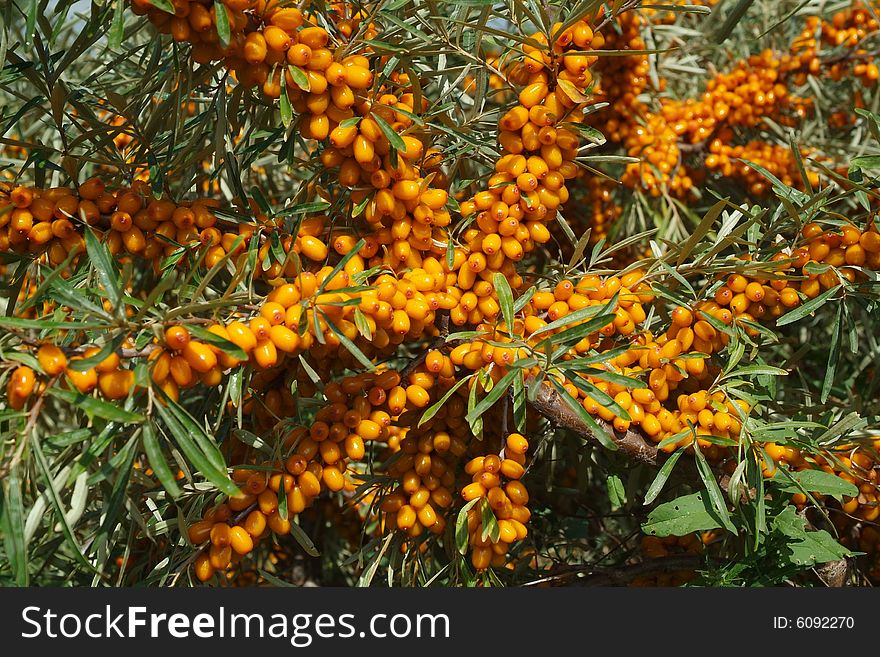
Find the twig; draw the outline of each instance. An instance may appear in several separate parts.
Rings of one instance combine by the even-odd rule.
[[[558,392],[544,383],[538,384],[531,375],[525,382],[526,388],[536,385],[540,386],[533,401],[529,402],[532,408],[559,427],[568,429],[596,443],[600,443],[599,438],[561,398]],[[594,420],[617,446],[619,452],[636,461],[655,467],[662,466],[669,455],[650,443],[643,432],[631,428],[622,433],[615,430],[611,424],[598,417]],[[689,484],[703,485],[695,469],[691,470],[679,468],[675,471]],[[716,471],[719,487],[726,493],[730,482],[730,476]],[[753,496],[756,492],[752,490],[743,492],[743,496]]]
[[[538,391],[530,405],[538,412],[556,425],[573,431],[598,443],[600,439],[582,421],[578,416],[560,397],[559,393],[544,383],[537,383],[533,377],[527,377],[525,384],[527,388],[538,385]],[[661,452],[657,447],[649,443],[641,432],[630,429],[621,434],[615,431],[612,425],[600,418],[596,418],[597,423],[624,454],[640,462],[654,466],[662,464]]]

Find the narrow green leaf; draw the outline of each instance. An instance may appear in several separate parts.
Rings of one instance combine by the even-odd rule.
[[[754,0],[738,0],[736,5],[730,10],[726,16],[724,21],[715,33],[715,41],[720,44],[728,38],[736,26],[751,6]]]
[[[114,310],[118,311],[122,295],[117,272],[115,268],[109,251],[106,246],[99,241],[90,227],[84,231],[87,253],[90,261],[97,271],[99,279],[110,300]]]
[[[456,545],[460,554],[464,555],[467,553],[469,536],[467,518],[468,511],[476,505],[482,498],[475,498],[463,506],[459,512],[456,519],[455,533]]]
[[[703,482],[714,510],[717,516],[724,527],[736,535],[737,531],[730,517],[726,502],[713,472],[705,457],[695,441],[693,444],[695,457],[699,474]]]
[[[843,304],[838,304],[836,312],[836,318],[832,326],[828,358],[820,395],[820,401],[824,404],[827,400],[832,388],[834,382],[840,354],[840,345],[841,335],[844,331],[843,312]]]
[[[657,497],[662,490],[672,471],[675,465],[683,453],[684,448],[680,448],[673,453],[664,463],[658,472],[645,494],[644,504],[648,505],[654,502]]]
[[[114,13],[112,24],[108,34],[108,47],[112,50],[117,50],[121,46],[124,30],[124,16],[125,2],[122,0],[115,0]]]
[[[27,586],[29,578],[28,568],[27,547],[24,534],[25,517],[21,492],[21,482],[19,476],[19,467],[12,467],[4,481],[0,483],[0,525],[5,551],[5,555],[13,574],[17,586]]]
[[[150,465],[162,485],[171,497],[175,499],[181,495],[181,491],[171,470],[159,444],[154,425],[152,421],[148,421],[143,425],[142,438],[143,447]]]
[[[549,380],[569,408],[574,411],[598,441],[607,449],[611,451],[617,451],[619,448],[612,438],[596,421],[577,400],[575,400],[555,378],[549,376]]]
[[[491,542],[496,543],[500,536],[500,529],[494,514],[486,498],[477,498],[482,501],[481,510],[482,530],[481,537],[483,541],[488,538]]]
[[[391,542],[394,537],[394,533],[389,533],[382,542],[382,546],[379,553],[372,562],[367,569],[359,579],[358,582],[358,587],[364,587],[369,586]]]
[[[363,365],[371,371],[375,369],[376,365],[346,336],[341,332],[327,315],[321,311],[320,313],[330,329],[343,346]]]
[[[497,382],[489,393],[475,405],[473,409],[468,413],[465,419],[471,424],[487,410],[497,402],[511,385],[516,376],[522,376],[522,371],[518,369],[513,369],[506,374]]]
[[[611,474],[606,479],[606,487],[609,499],[612,509],[618,509],[624,506],[626,502],[626,495],[625,488],[621,479],[615,474]]]
[[[80,358],[70,361],[68,367],[73,370],[81,372],[85,372],[93,368],[102,362],[122,346],[122,344],[128,336],[124,333],[120,333],[111,340],[104,344],[94,355],[84,358]]]
[[[380,116],[374,112],[370,116],[378,125],[383,134],[389,142],[392,148],[399,152],[400,151],[405,151],[406,147],[405,143],[399,134]]]
[[[319,557],[320,553],[312,541],[298,523],[292,521],[291,526],[291,534],[297,542],[307,554],[313,557]]]
[[[237,495],[241,490],[231,481],[226,473],[225,467],[218,469],[206,455],[199,448],[186,429],[172,412],[164,405],[172,401],[166,395],[164,401],[155,405],[156,409],[174,440],[188,460],[198,470],[210,481],[222,491],[228,495]]]
[[[122,409],[118,403],[111,403],[76,391],[63,389],[56,387],[51,387],[46,390],[52,396],[60,399],[68,404],[84,411],[88,415],[94,417],[100,417],[107,420],[126,424],[143,422],[145,419],[143,415]]]
[[[508,332],[513,332],[513,319],[514,315],[513,306],[513,294],[507,279],[502,273],[496,272],[493,276],[493,282],[495,290],[498,296],[503,318],[507,327]]]
[[[459,388],[474,376],[476,374],[471,374],[459,380],[443,395],[443,397],[434,404],[425,410],[421,417],[417,426],[420,427],[434,417],[441,408],[456,391]]]
[[[245,351],[232,342],[198,325],[187,325],[187,330],[200,341],[207,343],[219,349],[234,358],[243,361],[247,361],[248,355]]]
[[[103,517],[94,546],[89,549],[92,553],[96,552],[96,547],[107,541],[115,528],[119,513],[123,506],[127,491],[128,485],[133,469],[133,464],[136,453],[135,447],[138,443],[134,435],[120,452],[121,462],[118,467],[114,468],[115,480],[109,497],[106,501],[102,511]]]
[[[310,82],[308,76],[299,66],[289,65],[288,69],[295,84],[302,90],[306,92],[310,92]]]
[[[160,10],[173,15],[175,12],[174,6],[170,0],[148,0],[149,4],[150,4]]]
[[[810,301],[799,307],[787,313],[778,319],[776,323],[777,327],[789,324],[799,320],[809,315],[821,306],[841,288],[841,284],[827,290]]]
[[[64,537],[71,550],[76,561],[85,567],[89,572],[98,573],[97,569],[87,560],[75,537],[71,528],[67,522],[65,512],[60,499],[54,485],[54,480],[37,435],[33,432],[30,437],[30,447],[46,484],[46,494],[54,509],[57,521],[61,526]]]
[[[223,49],[229,46],[231,38],[231,31],[228,14],[225,6],[221,0],[214,0],[215,18],[218,37]],[[154,5],[157,0],[151,0]],[[160,0],[165,3],[168,0]],[[173,6],[171,12],[174,13]]]

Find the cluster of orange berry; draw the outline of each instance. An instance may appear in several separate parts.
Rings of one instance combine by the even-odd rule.
[[[801,64],[809,73],[814,74],[824,67],[832,80],[840,80],[851,73],[866,86],[874,86],[880,76],[880,70],[875,62],[877,52],[871,52],[865,47],[866,41],[880,30],[880,23],[873,8],[868,8],[861,2],[855,2],[850,9],[835,13],[830,21],[825,21],[816,15],[807,17],[803,30],[792,45],[792,53],[797,56]],[[844,49],[845,56],[834,56],[830,62],[823,61],[821,54],[822,46],[835,49]]]
[[[877,21],[869,10],[857,3],[852,8],[836,13],[829,22],[815,16],[808,17],[802,34],[794,41],[789,52],[779,53],[766,50],[735,63],[734,67],[710,80],[700,97],[683,99],[659,98],[659,110],[646,105],[637,97],[648,88],[648,55],[601,57],[595,68],[600,81],[598,92],[611,105],[591,119],[613,143],[623,144],[628,156],[638,157],[641,162],[628,164],[621,181],[629,187],[641,189],[656,197],[666,192],[678,198],[687,197],[704,176],[703,167],[722,176],[744,181],[751,195],[764,194],[770,188],[761,174],[738,159],[759,164],[791,187],[803,187],[796,160],[789,148],[757,138],[747,139],[745,131],[760,129],[767,117],[780,124],[794,126],[812,111],[812,99],[794,95],[790,88],[805,84],[808,75],[822,75],[839,81],[848,71],[868,85],[879,77],[873,54],[864,47],[865,40],[878,31]],[[606,47],[615,50],[643,50],[646,46],[640,31],[661,19],[648,9],[624,12],[615,17],[619,29],[608,31]],[[821,48],[849,47],[843,55],[821,59]],[[807,171],[811,186],[818,184],[818,174]],[[665,88],[666,81],[660,77],[658,92]],[[801,157],[813,154],[811,149],[802,149]]]
[[[527,488],[520,481],[524,473],[525,456],[529,446],[527,441],[521,434],[513,433],[507,436],[501,455],[493,454],[475,457],[465,465],[464,472],[471,477],[471,482],[463,487],[462,496],[466,502],[478,501],[467,513],[467,523],[472,564],[479,572],[492,566],[503,567],[507,562],[507,555],[510,545],[525,538],[528,533],[526,525],[531,515],[526,505],[529,499]],[[497,522],[497,536],[493,536],[492,528],[484,526],[482,504],[487,504]]]
[[[45,255],[45,261],[54,266],[64,263],[72,251],[84,252],[83,230],[87,226],[104,239],[111,254],[141,257],[157,269],[162,259],[185,247],[195,251],[204,247],[204,264],[211,268],[229,254],[243,253],[251,236],[263,225],[269,230],[279,230],[262,214],[252,223],[219,220],[215,212],[221,203],[213,198],[177,203],[167,199],[155,199],[146,181],[135,181],[131,186],[110,190],[100,178],[93,177],[73,188],[59,187],[44,189],[22,186],[0,186],[0,230],[0,250]],[[282,236],[289,249],[306,257],[326,258],[327,246],[311,233],[321,232],[322,222],[304,222],[300,237]],[[262,270],[266,278],[276,278],[281,272],[281,264],[273,263],[277,267]]]
[[[591,48],[596,36],[586,22],[581,21],[558,34],[562,24],[553,25],[555,42],[551,45],[542,33],[531,35],[542,47],[524,46],[524,58],[510,63],[508,78],[522,87],[517,103],[499,119],[499,141],[503,154],[496,163],[495,172],[487,181],[486,188],[461,204],[461,215],[474,223],[461,235],[467,256],[457,268],[457,287],[463,291],[476,291],[480,281],[490,284],[495,273],[500,273],[511,280],[511,287],[517,287],[520,280],[513,266],[538,244],[546,243],[551,237],[548,225],[570,196],[565,182],[578,174],[575,159],[581,142],[575,124],[583,121],[583,111],[589,100],[583,93],[593,80],[589,69],[596,57],[576,53]]]
[[[412,543],[427,531],[441,536],[447,524],[447,515],[454,503],[454,493],[459,461],[467,452],[471,438],[470,430],[464,419],[466,402],[461,394],[454,395],[427,421],[420,420],[431,401],[438,401],[455,383],[455,369],[449,357],[437,350],[427,352],[424,362],[407,376],[405,399],[401,396],[390,409],[395,415],[393,432],[382,455],[383,461],[389,463],[385,473],[392,483],[378,493],[378,508],[382,527],[388,530],[401,530]]]
[[[289,428],[279,446],[281,459],[233,468],[233,478],[241,487],[241,493],[207,512],[201,520],[189,527],[191,543],[198,545],[210,539],[211,546],[208,552],[200,555],[194,565],[196,576],[204,582],[217,570],[224,570],[234,563],[232,554],[245,555],[253,549],[255,542],[271,534],[284,535],[290,532],[292,519],[309,507],[323,490],[333,491],[354,490],[357,473],[350,467],[363,459],[369,445],[375,441],[389,441],[392,419],[391,409],[407,405],[407,391],[401,387],[399,374],[391,369],[378,373],[365,373],[328,384],[323,391],[328,403],[320,408],[309,425]]]

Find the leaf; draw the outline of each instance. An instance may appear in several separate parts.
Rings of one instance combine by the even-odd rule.
[[[87,228],[84,232],[87,252],[90,261],[97,271],[99,280],[110,300],[114,310],[118,310],[122,296],[117,273],[107,247],[98,240],[91,228]]]
[[[381,561],[389,546],[394,536],[394,533],[389,533],[387,537],[383,540],[382,547],[379,553],[359,579],[358,584],[359,587],[364,587],[369,586]]]
[[[754,0],[738,0],[737,4],[729,11],[724,21],[715,34],[715,41],[720,44],[728,38],[736,26],[751,6]]]
[[[298,523],[292,521],[290,533],[307,554],[313,557],[319,557],[320,553],[312,541]]]
[[[705,237],[723,210],[727,205],[727,201],[719,201],[708,211],[688,239],[681,245],[676,263],[677,267],[681,267],[684,262],[691,253],[696,245]]]
[[[609,499],[612,509],[617,509],[623,507],[626,502],[626,492],[622,480],[615,474],[610,474],[605,481]]]
[[[111,340],[104,344],[94,355],[84,358],[71,360],[68,366],[70,369],[81,372],[85,372],[101,363],[118,349],[128,336],[124,333],[120,333]]]
[[[106,543],[114,530],[119,513],[123,506],[127,492],[129,479],[133,470],[133,463],[137,453],[135,448],[137,444],[136,437],[133,437],[119,453],[122,458],[119,467],[114,468],[116,477],[109,497],[106,501],[102,510],[103,518],[95,542],[90,548],[91,553],[96,552],[97,547]]]
[[[313,296],[317,296],[323,293],[328,283],[334,279],[339,272],[343,270],[347,263],[362,249],[366,242],[362,237],[351,249],[349,252],[344,255],[325,278]]]
[[[236,495],[241,491],[227,476],[225,466],[221,468],[216,467],[205,453],[201,451],[191,436],[189,431],[184,427],[175,415],[166,405],[173,402],[160,388],[158,392],[166,398],[155,405],[156,409],[177,445],[189,461],[198,470],[210,481],[222,491],[228,495]]]
[[[709,499],[716,514],[725,528],[735,534],[737,533],[736,527],[734,526],[729,513],[725,499],[712,469],[695,440],[693,444],[697,467],[700,476],[708,494]]]
[[[282,75],[282,89],[279,98],[281,120],[285,129],[289,127],[293,119],[293,110],[286,91],[285,77]]]
[[[740,378],[750,376],[759,376],[763,375],[770,376],[788,376],[788,371],[768,365],[749,365],[741,368],[733,372],[724,375],[718,381],[735,377]]]
[[[838,304],[836,311],[836,318],[832,326],[828,358],[820,395],[820,401],[824,404],[827,400],[832,388],[834,382],[840,354],[840,345],[841,335],[844,331],[843,304]]]
[[[219,0],[214,0],[215,18],[217,32],[221,46],[225,48],[229,46],[231,38],[231,31],[228,14],[225,5]],[[149,0],[155,4],[156,0]],[[170,13],[174,13],[173,6]],[[166,0],[162,0],[164,3]]]
[[[291,582],[283,580],[272,574],[262,569],[258,569],[258,573],[269,583],[276,587],[288,588],[299,587]]]
[[[672,471],[675,465],[683,453],[684,448],[680,448],[673,453],[663,464],[645,494],[644,503],[646,505],[652,504],[662,490]]]
[[[598,441],[607,449],[611,451],[617,451],[619,448],[610,435],[596,421],[577,400],[575,400],[555,378],[549,377],[549,381],[556,389],[563,401],[577,414],[579,418]]]
[[[46,390],[52,396],[60,399],[70,405],[85,411],[89,416],[102,418],[110,421],[124,423],[139,423],[145,420],[143,415],[122,409],[118,404],[105,401],[76,391],[63,389],[55,387],[51,387]]]
[[[513,369],[498,381],[486,396],[475,405],[465,418],[470,425],[476,420],[487,410],[496,403],[512,384],[513,380],[516,376],[522,376],[522,371],[518,369]]]
[[[21,492],[21,482],[19,478],[18,466],[11,468],[4,481],[0,483],[0,528],[5,549],[5,557],[8,562],[16,584],[23,587],[28,585],[29,574],[27,567],[28,560],[26,543],[24,533],[25,517]]]
[[[232,431],[235,438],[257,450],[262,451],[268,454],[273,454],[273,447],[262,438],[244,429],[237,428]]]
[[[148,0],[149,4],[158,9],[165,12],[170,14],[174,14],[175,12],[174,6],[170,0]]]
[[[495,290],[498,296],[503,318],[507,327],[507,332],[512,332],[514,323],[513,320],[514,315],[513,306],[513,294],[507,279],[500,271],[493,274],[493,282]]]
[[[376,366],[350,339],[341,332],[323,311],[319,311],[327,325],[341,343],[357,360],[369,370],[374,370]]]
[[[575,311],[543,326],[530,335],[533,338],[544,333],[556,330],[556,329],[586,320],[603,311],[603,306],[589,306]]]
[[[302,90],[306,92],[310,92],[310,82],[308,76],[299,66],[289,65],[288,69],[295,84]]]
[[[388,140],[392,148],[399,152],[402,151],[406,151],[406,146],[400,135],[380,116],[377,113],[373,112],[370,116],[377,124],[384,135]]]
[[[194,336],[201,341],[209,344],[219,349],[232,357],[241,361],[248,361],[248,354],[234,343],[198,325],[187,325],[187,330]]]
[[[621,406],[609,395],[585,379],[568,370],[562,370],[570,382],[581,391],[591,396],[596,402],[612,411],[624,420],[631,421],[631,417],[626,409]]]
[[[115,0],[114,13],[112,24],[107,36],[108,42],[108,48],[112,50],[118,50],[121,44],[124,32],[124,16],[125,2],[122,0]]]
[[[33,454],[46,483],[46,494],[52,505],[66,541],[70,547],[75,559],[90,572],[97,573],[96,568],[86,559],[82,550],[78,544],[71,528],[67,522],[65,513],[61,501],[55,488],[55,484],[50,470],[36,433],[33,433],[30,438],[30,444]]]
[[[721,524],[711,507],[704,499],[704,493],[694,493],[676,499],[658,506],[649,514],[647,520],[642,526],[642,530],[647,534],[661,537],[670,536],[683,536],[693,532],[719,528]]]
[[[799,307],[787,313],[778,319],[776,323],[777,327],[786,325],[795,322],[812,313],[822,305],[840,289],[842,285],[837,285],[827,290],[810,301]]]
[[[578,104],[586,103],[590,101],[590,97],[586,95],[571,82],[561,78],[556,81],[558,86],[569,99]]]
[[[425,410],[418,423],[417,427],[421,427],[425,423],[435,416],[436,414],[448,400],[456,391],[456,390],[473,377],[476,374],[471,374],[458,380],[443,396],[440,400]]]
[[[859,495],[859,490],[855,485],[834,474],[819,470],[805,470],[787,473],[777,469],[776,476],[770,481],[784,492],[797,493],[807,492],[822,495],[829,495],[840,501],[841,496],[855,497]]]
[[[482,529],[481,536],[482,540],[489,539],[492,543],[496,543],[500,536],[500,529],[494,514],[489,504],[487,498],[477,498],[482,501],[481,510]]]
[[[869,156],[860,156],[852,158],[851,165],[862,169],[875,169],[880,168],[880,155],[873,155]]]
[[[860,415],[858,412],[853,411],[841,419],[815,439],[816,444],[823,446],[827,445],[850,432],[863,428],[868,425],[868,420]]]
[[[588,321],[578,324],[551,336],[545,338],[544,342],[561,345],[574,345],[583,338],[609,325],[614,319],[616,315],[610,314],[602,314]]]
[[[30,48],[33,44],[33,38],[39,10],[40,0],[30,0],[28,11],[26,15],[25,40],[25,47]]]
[[[153,422],[149,421],[144,424],[142,434],[142,443],[150,466],[153,470],[162,485],[171,497],[175,499],[181,495],[181,491],[160,447]]]
[[[805,567],[837,560],[854,555],[826,531],[807,531],[805,519],[799,516],[794,505],[789,505],[774,519],[772,528],[792,540],[787,542],[785,547],[791,552],[788,556],[791,563],[798,566]]]
[[[597,128],[580,123],[572,123],[568,122],[563,124],[566,128],[575,130],[577,132],[589,142],[598,145],[602,145],[606,143],[606,138]]]
[[[458,550],[461,555],[467,554],[469,536],[467,519],[468,511],[476,505],[482,498],[478,497],[470,501],[462,507],[458,514],[456,519],[455,534],[456,545]]]

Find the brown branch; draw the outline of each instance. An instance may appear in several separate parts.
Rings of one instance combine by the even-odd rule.
[[[848,568],[849,564],[846,558],[825,563],[816,567],[815,571],[820,580],[828,587],[837,588],[846,586],[848,575]]]
[[[533,376],[528,376],[525,382],[527,388],[536,385],[540,386],[533,401],[529,402],[532,408],[558,427],[570,430],[591,441],[601,445],[601,441],[594,433],[567,404],[556,390],[543,382],[538,384]],[[603,419],[595,417],[595,421],[605,432],[607,436],[618,448],[619,452],[636,461],[655,467],[662,466],[669,455],[650,442],[642,431],[631,428],[623,433],[616,431],[612,425]],[[677,468],[675,474],[690,485],[703,485],[696,470]],[[715,471],[721,491],[727,492],[730,481],[729,475]],[[744,499],[755,494],[754,489],[742,492]]]
[[[525,382],[526,387],[539,386],[531,405],[535,410],[559,427],[571,430],[601,445],[599,438],[562,399],[557,391],[550,386],[543,383],[537,383],[533,377],[528,377]],[[623,433],[616,432],[611,424],[599,418],[595,418],[596,422],[605,432],[610,440],[618,446],[620,452],[640,462],[654,466],[661,465],[663,460],[661,451],[654,445],[649,443],[642,432],[630,429]]]

